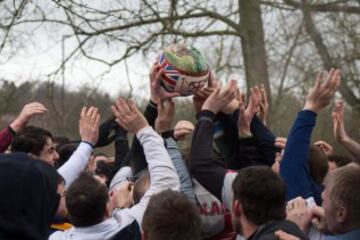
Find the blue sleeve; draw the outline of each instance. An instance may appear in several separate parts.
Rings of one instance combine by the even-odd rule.
[[[195,195],[193,189],[192,180],[189,173],[184,161],[183,161],[181,153],[174,139],[170,137],[165,139],[165,144],[169,155],[172,161],[180,180],[180,190],[188,199],[194,203],[196,202]]]
[[[309,151],[312,131],[315,125],[317,114],[308,110],[304,110],[299,112],[290,132],[287,141],[284,154],[280,164],[280,174],[287,185],[287,200],[290,200],[299,196],[307,198],[312,196],[316,198],[313,185],[313,181],[311,177],[308,162]]]
[[[261,159],[260,159],[262,163],[268,166],[272,166],[273,165],[275,161],[276,149],[274,143],[275,145],[275,137],[271,131],[267,128],[259,118],[255,115],[252,120],[251,122],[250,129],[252,134],[256,141],[256,146],[257,144],[259,154],[261,155]]]

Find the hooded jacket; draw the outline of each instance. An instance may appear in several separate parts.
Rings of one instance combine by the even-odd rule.
[[[54,168],[50,165],[42,161],[34,159],[23,153],[15,153],[11,154],[0,154],[0,191],[2,195],[0,199],[0,239],[6,239],[39,240],[47,239],[49,232],[49,226],[58,206],[59,200],[59,196],[57,193],[57,185],[59,176]]]

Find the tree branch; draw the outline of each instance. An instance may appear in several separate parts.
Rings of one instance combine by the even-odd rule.
[[[314,43],[316,48],[325,68],[328,69],[333,68],[338,66],[333,60],[327,47],[324,42],[320,32],[319,32],[314,23],[312,18],[311,13],[310,5],[308,5],[307,0],[302,0],[302,10],[305,24],[305,28],[308,34]],[[346,84],[346,81],[342,80],[340,87],[340,91],[343,96],[347,102],[351,105],[358,111],[360,111],[360,101]],[[346,79],[348,77],[343,71],[343,79]]]

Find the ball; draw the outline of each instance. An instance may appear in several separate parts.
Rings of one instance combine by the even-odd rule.
[[[161,85],[167,92],[176,92],[183,96],[188,96],[194,93],[206,85],[210,74],[209,66],[201,51],[194,47],[189,47],[184,44],[174,44],[164,49],[160,54],[158,58],[158,62],[163,71]]]

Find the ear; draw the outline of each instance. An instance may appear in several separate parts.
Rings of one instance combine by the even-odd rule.
[[[242,214],[242,207],[241,203],[237,200],[236,199],[233,203],[232,208],[233,213],[235,217],[240,217]]]
[[[341,207],[337,209],[336,214],[336,221],[339,223],[344,223],[346,221],[348,217],[348,213],[346,207]]]
[[[104,215],[106,219],[110,217],[111,217],[112,213],[112,208],[110,200],[109,200],[106,205],[105,211]]]

